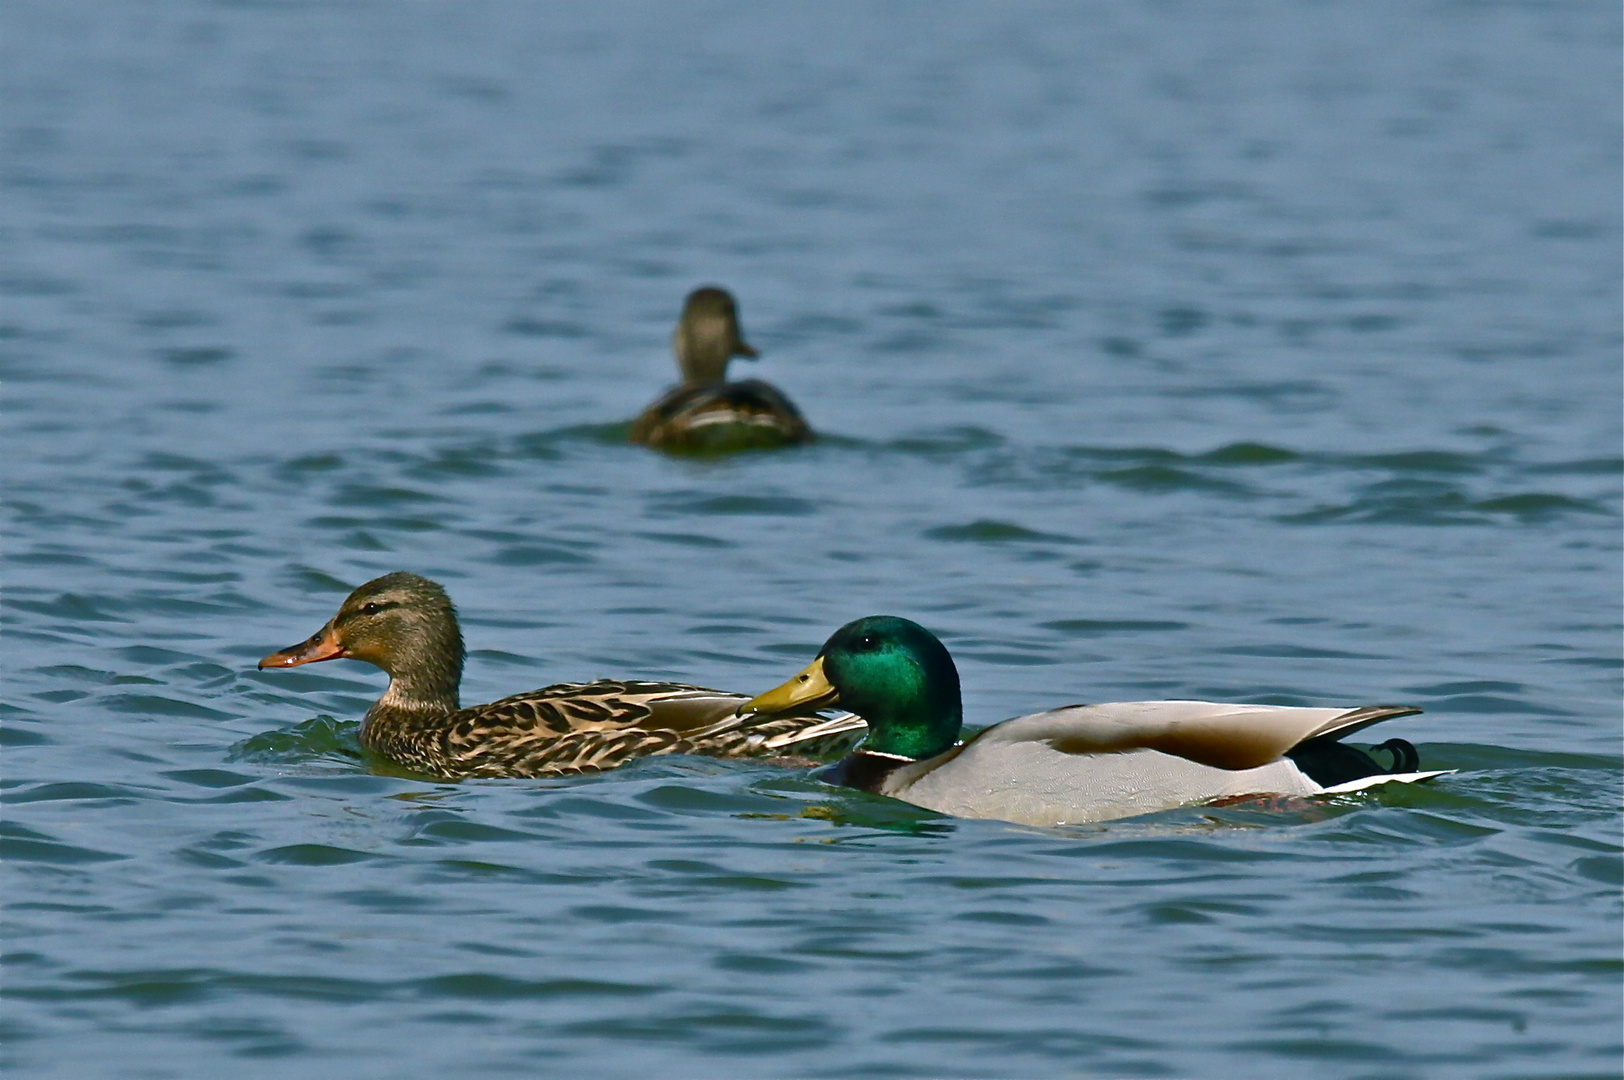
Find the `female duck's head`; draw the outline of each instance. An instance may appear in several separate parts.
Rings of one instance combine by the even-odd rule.
[[[289,667],[345,657],[371,663],[391,675],[391,685],[384,701],[392,706],[456,710],[464,650],[455,609],[441,585],[412,573],[398,572],[381,576],[353,590],[330,621],[308,640],[270,655],[259,662],[260,669]]]
[[[673,338],[673,346],[685,383],[714,383],[724,381],[729,358],[737,356],[753,359],[759,355],[742,337],[735,300],[726,290],[713,286],[705,286],[690,292]]]
[[[838,704],[863,717],[871,729],[862,750],[924,760],[952,748],[963,721],[958,673],[949,652],[935,636],[917,623],[896,616],[871,616],[848,623],[830,637],[813,663],[785,684],[752,700],[740,710],[771,715]]]

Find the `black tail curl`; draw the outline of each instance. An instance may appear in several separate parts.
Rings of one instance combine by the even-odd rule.
[[[1419,771],[1420,761],[1416,748],[1406,740],[1399,738],[1393,738],[1370,748],[1370,753],[1374,754],[1380,751],[1386,751],[1392,755],[1392,766],[1385,771],[1394,774],[1411,773]]]
[[[1371,776],[1414,772],[1419,770],[1419,755],[1414,746],[1405,740],[1394,738],[1372,748],[1370,753],[1338,742],[1335,735],[1326,735],[1303,742],[1285,754],[1314,781],[1326,788]],[[1385,751],[1392,756],[1392,768],[1385,768],[1371,753]]]

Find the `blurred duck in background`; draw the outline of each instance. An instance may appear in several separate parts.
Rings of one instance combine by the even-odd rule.
[[[263,658],[258,668],[285,668],[343,658],[371,663],[391,676],[387,692],[367,711],[357,739],[364,748],[414,772],[440,777],[535,777],[609,769],[649,754],[688,753],[725,757],[826,756],[844,752],[862,736],[864,722],[847,712],[827,719],[807,710],[788,720],[738,714],[744,696],[684,684],[613,680],[555,685],[463,709],[458,700],[465,651],[455,608],[441,585],[414,574],[396,571],[355,588],[332,618],[312,638]]]
[[[735,356],[753,360],[759,355],[742,337],[736,303],[732,295],[720,287],[704,286],[689,294],[672,340],[683,382],[663,395],[640,414],[631,428],[630,441],[664,451],[694,454],[718,454],[750,449],[769,449],[812,441],[815,436],[800,413],[782,392],[762,380],[726,381],[727,364]]]

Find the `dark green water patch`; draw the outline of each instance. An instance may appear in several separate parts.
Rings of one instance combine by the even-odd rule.
[[[1427,767],[1454,768],[1466,771],[1502,771],[1513,775],[1525,773],[1532,774],[1544,769],[1580,770],[1585,771],[1596,770],[1614,773],[1624,772],[1624,763],[1619,758],[1590,754],[1579,754],[1551,749],[1532,750],[1494,746],[1477,743],[1429,742],[1418,746],[1426,755]]]
[[[33,785],[5,791],[0,798],[0,804],[16,804],[32,802],[101,800],[117,800],[125,804],[143,796],[142,792],[119,785],[78,781],[66,781]]]
[[[1569,716],[1571,712],[1549,705],[1539,705],[1524,699],[1492,694],[1456,694],[1422,702],[1428,711],[1444,713],[1456,712],[1478,714],[1517,714],[1543,716]]]
[[[502,828],[452,816],[432,821],[414,828],[413,838],[406,843],[420,842],[443,843],[468,843],[532,841],[539,839],[537,834]]]
[[[1481,500],[1475,504],[1475,510],[1490,514],[1508,514],[1524,522],[1539,522],[1559,518],[1569,513],[1590,514],[1612,516],[1612,511],[1594,502],[1561,495],[1544,493],[1526,493]]]
[[[1315,647],[1278,643],[1274,644],[1246,645],[1220,648],[1215,651],[1221,654],[1299,659],[1354,659],[1369,660],[1384,659],[1378,655]]]
[[[355,587],[326,572],[310,567],[297,564],[292,564],[285,569],[278,579],[281,584],[303,593],[314,595],[345,595]]]
[[[1336,391],[1323,383],[1307,380],[1279,380],[1273,381],[1237,382],[1214,385],[1193,386],[1171,391],[1168,396],[1187,398],[1225,397],[1259,402],[1286,411],[1308,411],[1332,406],[1336,399]]]
[[[1161,464],[1170,465],[1191,460],[1182,453],[1160,447],[1111,447],[1069,446],[1058,451],[1064,458],[1079,461],[1095,461],[1108,463]]]
[[[482,1000],[556,1000],[571,1001],[584,997],[643,997],[659,992],[662,987],[576,978],[531,981],[479,973],[465,973],[421,979],[405,986],[417,996],[429,999],[445,997]]]
[[[617,801],[613,799],[574,795],[566,795],[516,813],[515,817],[545,819],[568,819],[573,817],[600,818],[616,821],[647,822],[658,820],[665,816],[655,811]]]
[[[575,565],[587,564],[593,561],[590,557],[559,547],[530,544],[502,547],[490,558],[494,564],[506,566]]]
[[[48,665],[33,670],[39,674],[52,678],[57,678],[84,684],[159,684],[159,680],[138,676],[122,675],[114,672],[94,669],[75,664]]]
[[[1398,479],[1368,486],[1352,503],[1281,516],[1276,520],[1297,524],[1345,522],[1434,526],[1453,525],[1485,525],[1509,517],[1524,523],[1541,523],[1575,515],[1613,516],[1614,511],[1594,501],[1547,493],[1528,493],[1478,500],[1453,485],[1444,482]]]
[[[558,320],[546,320],[530,318],[514,318],[503,325],[502,329],[505,333],[516,336],[530,338],[559,338],[573,340],[589,336],[587,328],[577,323]]]
[[[376,858],[373,854],[324,844],[302,843],[267,849],[256,854],[258,861],[270,863],[305,866],[329,866],[350,864]]]
[[[83,596],[71,593],[63,593],[49,601],[35,601],[13,597],[8,600],[8,606],[18,609],[69,621],[116,622],[128,621],[122,615],[113,613],[127,606],[107,597],[101,596]]]
[[[690,492],[660,495],[650,500],[650,512],[659,516],[740,516],[799,517],[814,514],[817,505],[809,500],[788,496],[734,495],[706,495]]]
[[[220,364],[233,358],[236,354],[235,350],[222,346],[201,346],[197,347],[160,349],[156,352],[160,359],[172,365],[183,368],[202,367]]]
[[[43,746],[50,744],[52,740],[42,732],[31,727],[18,727],[19,722],[32,724],[36,722],[9,715],[0,726],[0,746],[11,747]]]
[[[225,757],[228,762],[246,761],[267,764],[295,764],[325,759],[359,763],[363,755],[356,738],[360,726],[359,722],[335,720],[332,716],[321,715],[290,727],[256,734],[233,745]]]
[[[716,956],[711,963],[719,970],[744,974],[772,975],[798,974],[817,970],[817,965],[774,955],[725,953]]]
[[[1045,666],[1059,663],[1060,659],[1048,653],[1036,651],[1026,652],[1018,652],[1007,649],[997,650],[979,649],[960,649],[955,652],[964,658],[996,666],[1021,667]]]
[[[1062,632],[1071,636],[1088,638],[1106,636],[1118,633],[1153,632],[1163,632],[1187,629],[1191,625],[1184,622],[1164,620],[1137,620],[1123,619],[1113,620],[1066,619],[1041,623],[1041,627]]]
[[[733,814],[781,809],[771,800],[750,792],[720,792],[684,785],[667,784],[653,788],[636,796],[638,803],[684,814]]]
[[[472,649],[467,652],[468,659],[510,667],[519,667],[534,669],[540,666],[540,661],[534,657],[491,649]]]
[[[276,468],[278,474],[288,479],[301,478],[307,475],[331,473],[343,469],[346,464],[345,458],[335,453],[319,453],[295,457],[279,464]]]
[[[330,499],[333,504],[348,507],[388,508],[414,504],[444,502],[446,497],[430,492],[411,488],[352,484],[341,486]]]
[[[807,1052],[827,1043],[831,1029],[829,1022],[818,1018],[774,1017],[740,1009],[732,1012],[682,1013],[652,1019],[610,1018],[566,1024],[560,1030],[569,1035],[656,1045],[697,1043],[705,1054],[762,1054],[781,1055]]]
[[[1249,442],[1240,442],[1227,445],[1189,459],[1211,464],[1244,466],[1253,465],[1271,465],[1302,461],[1304,456],[1293,451],[1264,444]]]
[[[842,843],[865,842],[875,833],[917,837],[943,836],[955,831],[954,819],[909,804],[876,796],[865,799],[851,797],[811,803],[802,806],[795,816],[829,822],[835,825],[862,830],[850,836],[841,838]],[[759,815],[777,817],[782,815]]]
[[[1519,693],[1525,688],[1519,683],[1488,680],[1470,680],[1433,684],[1424,684],[1412,685],[1401,688],[1404,693],[1433,696],[1480,693]]]
[[[190,785],[215,789],[236,787],[255,782],[258,778],[220,769],[188,769],[167,771],[160,775]]]
[[[638,532],[636,536],[660,543],[693,548],[726,548],[738,546],[731,541],[716,537],[701,534],[656,532]]]
[[[608,446],[623,447],[630,452],[647,453],[642,449],[629,443],[631,420],[621,422],[574,425],[517,436],[512,443],[512,453],[517,457],[534,460],[557,460],[573,448],[602,447]]]
[[[1031,530],[1016,524],[988,519],[980,519],[964,525],[940,526],[926,530],[923,534],[926,538],[956,542],[997,543],[1013,541],[1075,543],[1079,542],[1073,538]]]
[[[675,913],[658,909],[638,908],[616,905],[581,905],[572,909],[570,914],[588,921],[615,925],[627,923],[658,922],[670,921],[675,917]]]
[[[1198,492],[1219,493],[1232,497],[1249,497],[1252,493],[1245,485],[1209,477],[1188,470],[1162,465],[1144,465],[1135,467],[1100,472],[1095,474],[1096,479],[1126,489],[1153,494],[1193,491]]]
[[[13,830],[9,830],[0,837],[0,859],[11,861],[69,865],[98,863],[122,860],[128,856],[64,843],[38,834],[32,834],[37,838],[15,835]]]
[[[1295,1038],[1251,1039],[1227,1043],[1224,1049],[1251,1055],[1274,1055],[1295,1061],[1347,1062],[1373,1063],[1400,1060],[1403,1056],[1387,1045],[1368,1041],[1345,1039],[1331,1039],[1315,1036]]]
[[[212,720],[231,719],[232,714],[159,695],[118,694],[99,699],[100,706],[110,711],[135,714],[148,717],[175,717]]]
[[[982,427],[966,425],[895,439],[883,445],[883,449],[890,452],[931,456],[954,455],[977,450],[987,450],[1006,444],[1004,436]]]
[[[200,805],[220,805],[279,802],[287,801],[292,797],[260,786],[243,786],[228,790],[218,795],[187,800],[181,800]]]
[[[1485,463],[1480,456],[1444,451],[1411,451],[1399,453],[1352,457],[1346,460],[1352,467],[1370,467],[1381,468],[1396,472],[1413,472],[1467,474],[1481,471]]]
[[[500,475],[501,469],[495,462],[498,452],[494,445],[487,444],[452,448],[446,447],[437,449],[433,455],[406,470],[404,475],[431,481],[448,478],[489,477]]]
[[[1535,474],[1596,475],[1617,476],[1624,475],[1624,458],[1606,457],[1533,465],[1528,467],[1526,471]]]
[[[372,684],[364,679],[321,673],[323,669],[311,670],[306,666],[295,669],[247,670],[241,673],[241,679],[274,689],[277,700],[286,700],[286,695],[310,692],[332,692],[366,694],[372,691]],[[309,621],[313,622],[321,616],[318,612]],[[256,654],[263,650],[257,647],[251,651]],[[269,646],[262,651],[270,651]]]

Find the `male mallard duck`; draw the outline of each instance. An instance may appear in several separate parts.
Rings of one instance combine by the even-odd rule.
[[[446,777],[530,777],[613,768],[641,755],[697,752],[715,756],[765,756],[785,752],[806,754],[850,747],[863,721],[847,713],[828,720],[806,712],[765,723],[737,714],[745,696],[681,684],[606,680],[583,684],[558,684],[478,706],[458,707],[464,648],[455,609],[441,585],[412,573],[395,572],[373,580],[352,591],[335,616],[309,640],[264,657],[258,668],[281,668],[340,658],[362,660],[383,669],[391,678],[386,694],[366,713],[358,738],[363,746],[411,770]]]
[[[1415,781],[1440,774],[1418,772],[1415,747],[1397,738],[1381,745],[1394,756],[1393,771],[1338,739],[1384,719],[1421,712],[1411,706],[1367,706],[1353,709],[1219,704],[1196,701],[1154,701],[1072,706],[1003,721],[960,743],[961,703],[958,673],[949,652],[933,634],[912,621],[890,616],[872,616],[847,624],[830,637],[814,662],[787,683],[749,701],[743,711],[764,717],[838,704],[867,719],[870,733],[860,747],[823,775],[827,781],[897,798],[946,814],[1046,825],[1110,820],[1233,796],[1259,794],[1303,795],[1354,790],[1388,781]]]
[[[772,448],[810,441],[814,435],[797,409],[779,390],[764,381],[725,382],[726,368],[733,355],[755,360],[757,352],[742,339],[734,297],[720,287],[706,286],[690,292],[672,341],[684,382],[661,396],[635,419],[629,440],[661,450],[696,453],[714,453],[753,448]]]

